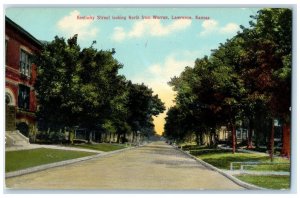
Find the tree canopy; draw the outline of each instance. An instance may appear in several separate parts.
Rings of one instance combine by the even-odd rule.
[[[39,128],[42,130],[50,130],[58,131],[64,128],[70,128],[81,127],[91,131],[95,130],[121,134],[127,133],[131,131],[140,131],[146,134],[154,134],[154,130],[152,116],[155,116],[164,111],[164,105],[157,95],[154,95],[152,90],[145,85],[134,84],[123,76],[117,73],[123,66],[113,57],[114,51],[97,50],[92,45],[87,48],[81,49],[77,42],[77,34],[75,36],[67,40],[56,36],[54,40],[45,44],[43,50],[35,58],[38,75],[35,87],[38,94],[39,108],[37,115],[39,122]]]
[[[291,97],[292,33],[292,11],[288,9],[271,8],[273,9],[261,9],[255,16],[251,16],[250,27],[248,28],[241,26],[242,31],[238,32],[237,35],[220,44],[218,48],[212,51],[210,56],[196,59],[193,67],[186,67],[184,71],[177,77],[173,77],[169,83],[177,93],[175,101],[175,106],[169,109],[167,115],[164,135],[173,139],[182,140],[192,133],[201,138],[203,133],[208,133],[213,137],[216,127],[227,126],[232,132],[232,136],[235,135],[235,126],[241,121],[248,124],[249,130],[255,130],[259,139],[259,133],[270,134],[271,128],[271,121],[275,119],[279,119],[284,123],[289,124],[290,117]],[[264,129],[260,128],[263,122]],[[236,141],[233,136],[232,142]],[[202,141],[197,140],[198,144]]]

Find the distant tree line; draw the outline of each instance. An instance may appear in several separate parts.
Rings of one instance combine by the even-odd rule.
[[[117,142],[124,142],[127,133],[132,133],[132,140],[127,141],[134,141],[138,133],[143,136],[150,136],[154,134],[153,116],[156,116],[165,110],[164,104],[152,90],[143,84],[137,84],[133,83],[118,73],[123,66],[113,56],[116,50],[98,50],[93,47],[95,40],[90,47],[81,49],[77,42],[77,34],[68,40],[56,36],[54,40],[44,44],[43,49],[40,53],[35,56],[35,62],[37,66],[37,80],[35,86],[39,105],[37,115],[39,131],[56,133],[60,137],[65,130],[74,133],[75,128],[84,128],[87,132],[87,138],[89,141],[89,134],[93,131],[96,135],[96,141],[101,142],[102,133],[117,135]]]
[[[198,144],[203,144],[203,134],[207,134],[211,137],[215,137],[216,129],[222,126],[226,126],[232,133],[232,147],[234,153],[236,146],[236,127],[238,123],[242,122],[249,131],[247,147],[251,148],[255,142],[256,147],[257,146],[266,144],[265,138],[267,138],[268,147],[272,155],[274,144],[274,119],[279,120],[282,124],[283,134],[289,133],[291,120],[291,78],[292,56],[292,11],[289,9],[272,8],[259,10],[255,16],[251,16],[250,27],[248,28],[241,26],[241,31],[237,35],[223,43],[217,49],[213,50],[210,56],[196,59],[193,67],[186,67],[184,71],[177,77],[173,77],[169,83],[177,93],[175,101],[176,105],[168,109],[164,131],[164,136],[178,141],[182,141],[191,134],[195,136]],[[283,146],[282,154],[289,155],[288,139]],[[255,131],[255,140],[252,140],[252,131]]]

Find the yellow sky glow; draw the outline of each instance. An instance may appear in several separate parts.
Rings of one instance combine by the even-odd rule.
[[[166,109],[163,113],[159,114],[157,117],[153,117],[154,119],[155,131],[159,134],[161,135],[163,133],[164,129],[165,119],[168,108],[169,108],[174,105],[175,92],[172,89],[172,88],[167,85],[168,86],[154,87],[153,89],[155,94],[158,94],[159,98],[164,102]]]

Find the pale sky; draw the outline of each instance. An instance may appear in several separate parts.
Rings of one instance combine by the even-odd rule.
[[[216,49],[219,45],[235,35],[240,29],[239,25],[249,26],[250,15],[255,15],[259,8],[202,8],[200,7],[194,8],[107,8],[95,7],[91,8],[69,7],[57,8],[36,7],[16,8],[12,7],[6,9],[6,15],[15,22],[22,27],[39,40],[52,41],[56,35],[63,37],[68,38],[78,33],[78,42],[81,47],[89,47],[95,39],[98,43],[94,45],[97,49],[110,50],[115,47],[116,53],[114,57],[125,66],[119,72],[135,83],[143,83],[147,85],[158,95],[168,108],[173,104],[175,94],[167,84],[171,77],[179,75],[186,66],[193,66],[196,58],[201,58],[205,55],[210,55],[211,49]],[[156,130],[160,135],[163,131],[164,120],[166,111],[154,120]],[[178,16],[187,16],[192,19],[173,19]],[[153,19],[153,16],[164,16],[164,19]],[[142,19],[143,16],[150,16],[150,19]],[[94,16],[94,20],[90,19]]]

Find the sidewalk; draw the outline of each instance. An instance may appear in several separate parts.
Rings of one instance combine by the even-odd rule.
[[[260,154],[268,156],[269,154],[264,152],[254,151],[245,149],[237,148],[236,151],[247,153]],[[225,150],[232,150],[232,148],[228,147],[218,146],[218,148]]]
[[[30,145],[22,146],[15,146],[7,147],[6,146],[5,151],[10,151],[25,150],[41,148],[58,149],[63,150],[80,151],[88,152],[99,153],[106,153],[102,151],[100,151],[89,149],[80,148],[64,146],[56,145],[46,145],[32,144],[28,144]]]
[[[241,148],[237,148],[236,151],[246,153],[259,154],[267,156],[270,156],[270,154],[266,152],[262,152],[250,150]],[[225,150],[232,150],[232,148],[228,147],[218,146],[218,148]],[[274,155],[274,158],[287,158],[279,155]]]
[[[271,175],[286,176],[290,176],[290,172],[278,171],[258,171],[242,170],[232,170],[234,171],[228,170],[222,170],[228,174],[233,175],[249,174],[252,175],[260,175],[262,176],[267,175]]]

